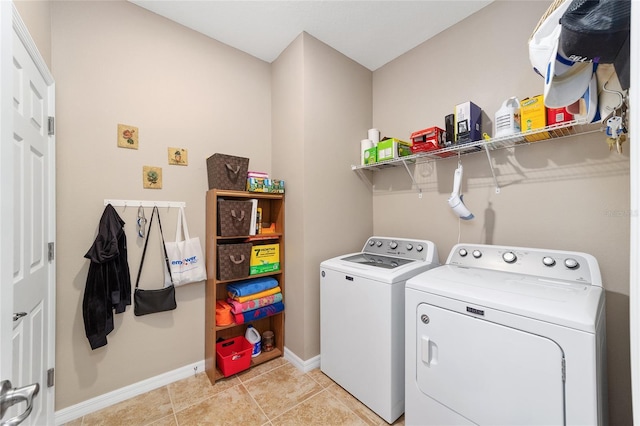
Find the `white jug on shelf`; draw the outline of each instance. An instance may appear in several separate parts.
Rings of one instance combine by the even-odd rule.
[[[261,336],[259,332],[251,325],[249,325],[245,333],[245,338],[253,345],[252,352],[252,357],[255,357],[261,354]]]
[[[517,97],[512,97],[504,101],[500,109],[495,113],[494,126],[494,138],[512,135],[521,132],[520,119],[520,103]]]

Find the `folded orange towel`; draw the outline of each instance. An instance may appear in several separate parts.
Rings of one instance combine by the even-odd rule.
[[[273,288],[256,293],[244,296],[233,297],[230,293],[228,293],[229,297],[240,303],[248,302],[247,301],[275,294],[281,292],[281,290],[279,286]]]
[[[233,323],[233,317],[231,313],[231,306],[226,301],[222,300],[216,300],[216,308],[215,317],[217,326],[224,326],[229,325]]]

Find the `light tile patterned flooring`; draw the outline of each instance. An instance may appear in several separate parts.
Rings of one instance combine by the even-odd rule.
[[[193,376],[157,389],[67,423],[68,426],[111,425],[143,426],[224,425],[260,426],[265,425],[324,425],[330,426],[339,425],[387,425],[386,422],[317,369],[304,374],[282,357],[220,381],[212,386],[204,372]],[[405,425],[403,415],[393,425]]]

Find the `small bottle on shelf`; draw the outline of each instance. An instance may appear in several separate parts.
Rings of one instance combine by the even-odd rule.
[[[274,335],[273,331],[265,331],[262,335],[262,351],[264,352],[268,352],[274,349]]]

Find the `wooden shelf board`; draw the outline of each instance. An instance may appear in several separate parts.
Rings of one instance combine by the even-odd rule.
[[[224,326],[216,326],[215,330],[217,332],[228,329],[236,327],[250,324],[254,322],[254,321],[249,321],[249,322],[242,324],[236,324],[235,322],[231,324]],[[284,311],[280,311],[282,312],[275,313],[275,314],[260,318],[256,320],[255,321],[266,319],[280,315],[284,313]]]

